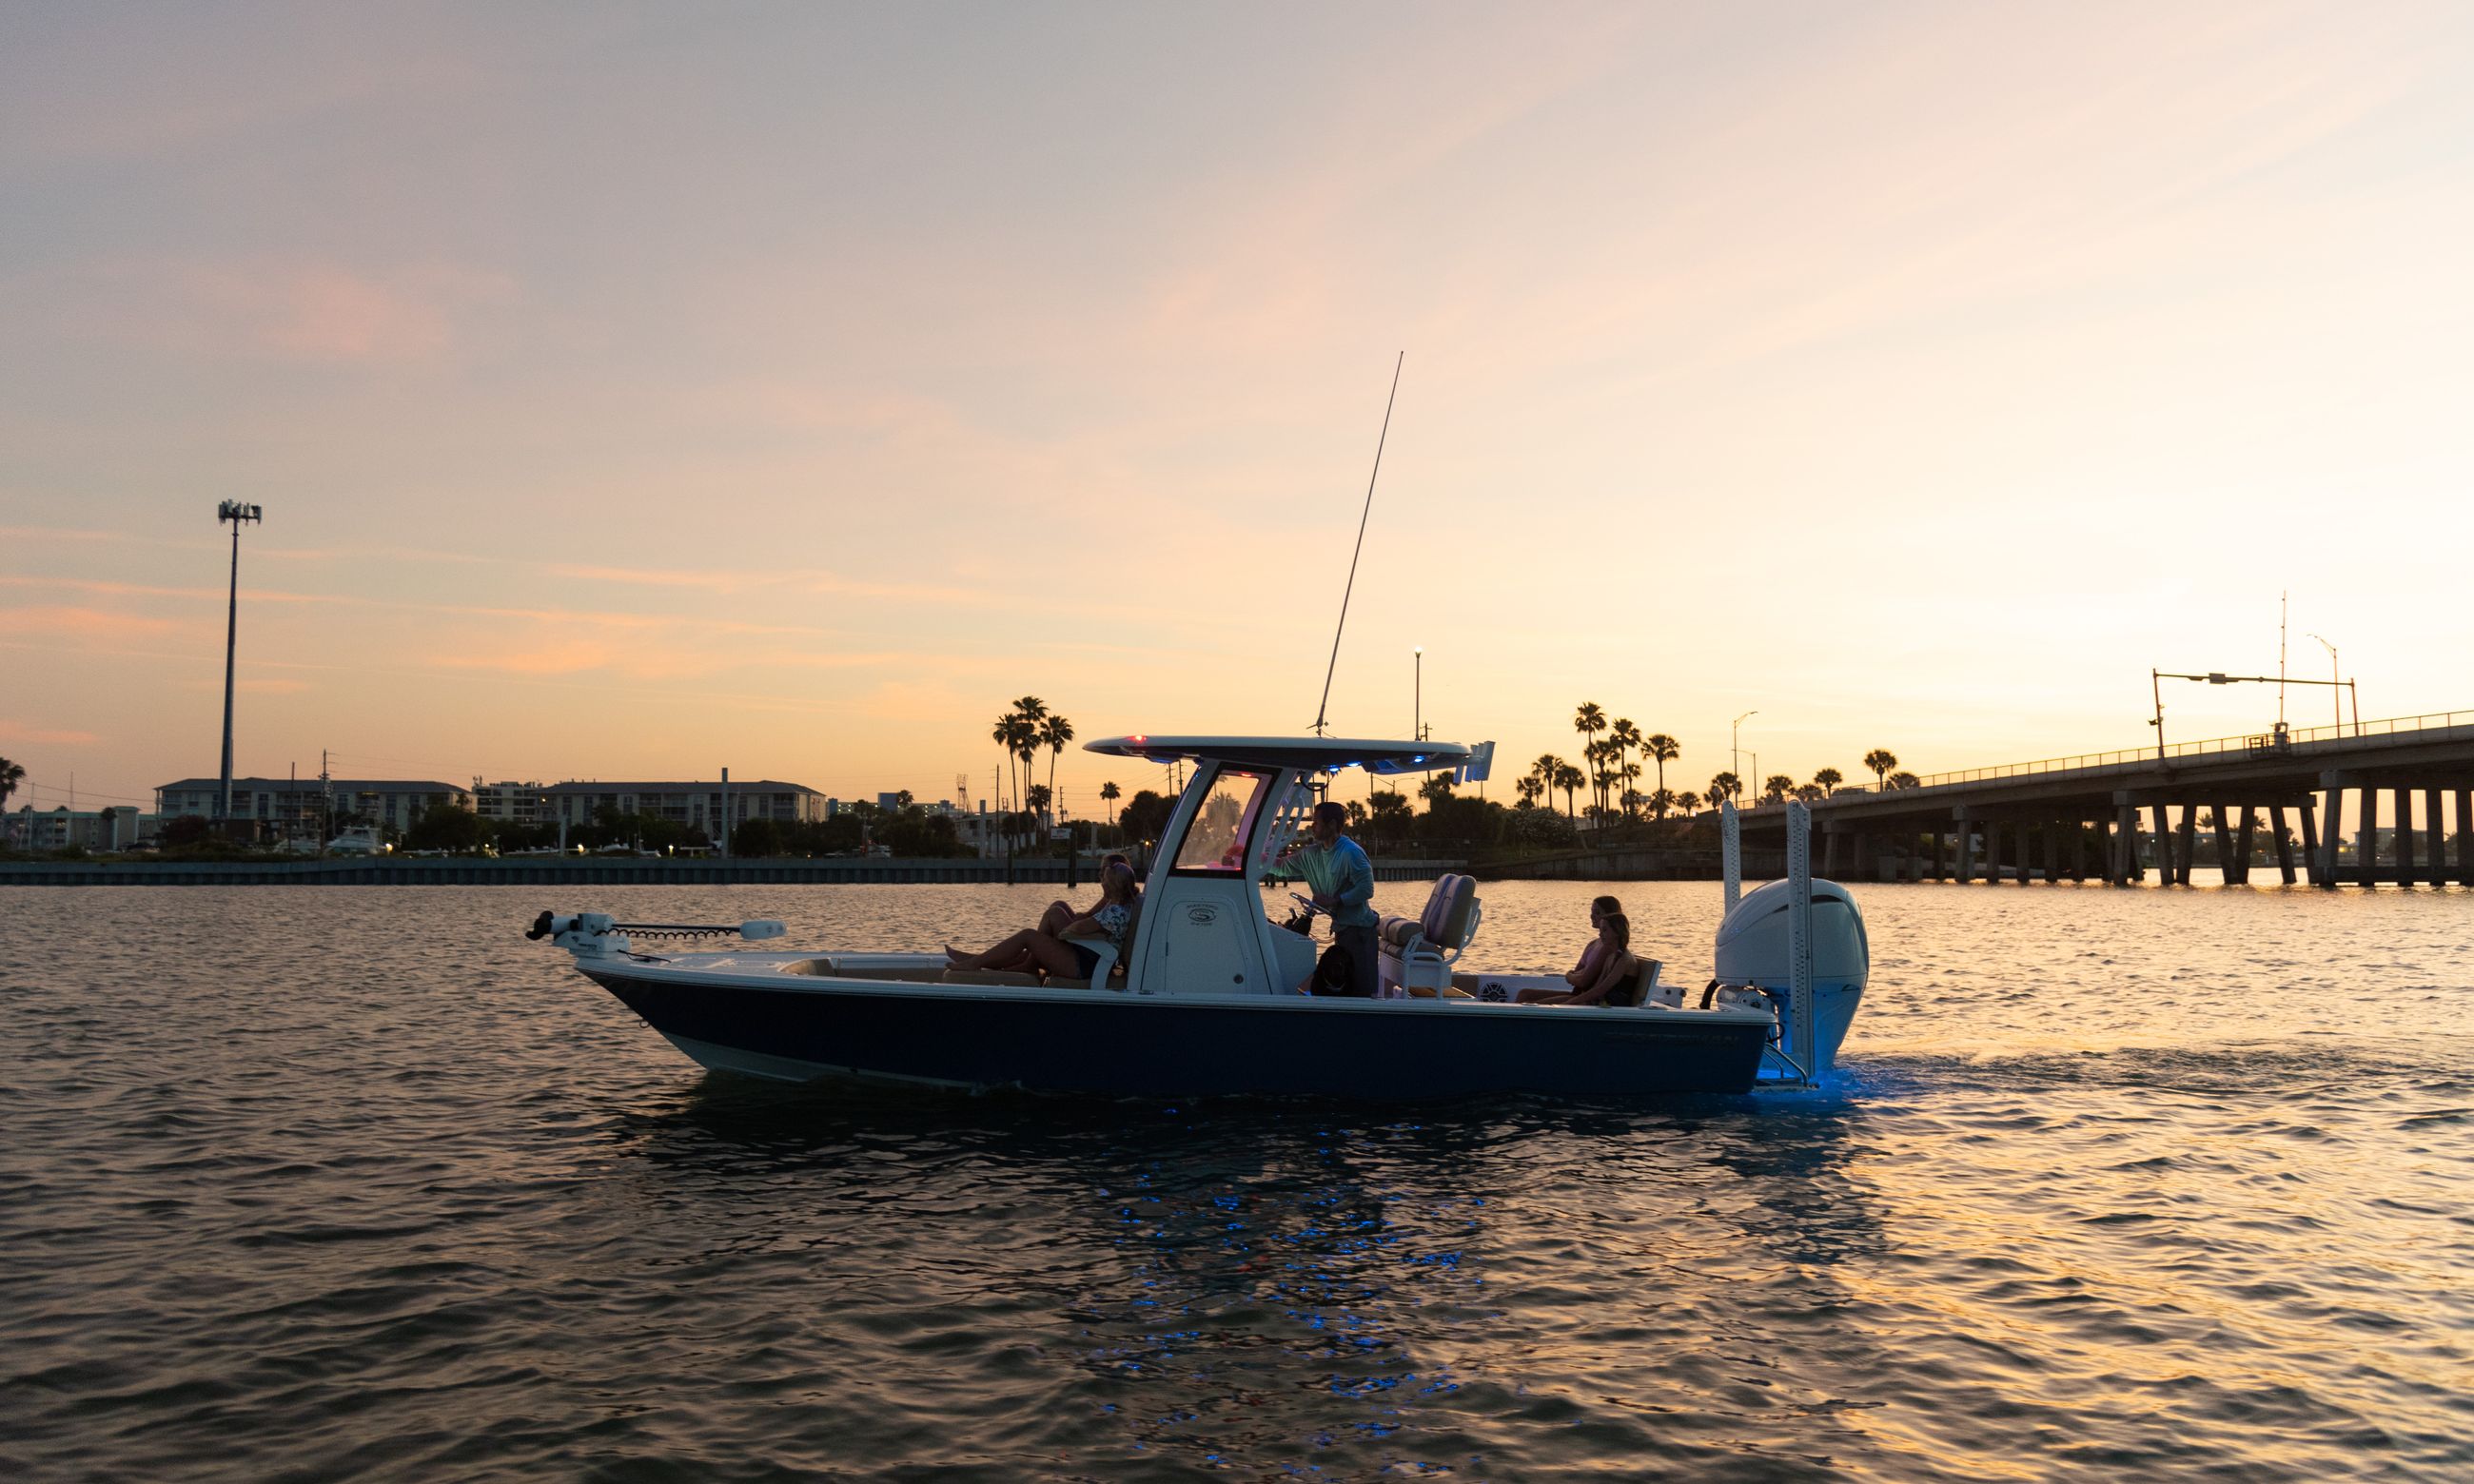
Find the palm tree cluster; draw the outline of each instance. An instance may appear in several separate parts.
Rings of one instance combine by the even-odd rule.
[[[1644,810],[1660,818],[1682,802],[1663,785],[1663,765],[1681,755],[1680,744],[1665,732],[1644,734],[1630,718],[1609,718],[1601,706],[1590,701],[1577,706],[1571,725],[1583,736],[1582,758],[1587,771],[1552,754],[1540,754],[1517,787],[1522,805],[1534,807],[1559,791],[1564,793],[1566,817],[1576,816],[1576,794],[1585,787],[1592,793],[1591,818],[1601,820],[1617,817],[1628,820]],[[1645,795],[1633,786],[1642,778],[1643,766],[1632,758],[1636,752],[1655,765],[1657,787]]]
[[[1065,747],[1075,739],[1076,732],[1069,719],[1051,710],[1039,696],[1024,696],[995,721],[991,734],[1007,757],[1007,778],[1018,809],[1044,810],[1055,798],[1054,776],[1057,760]],[[1051,753],[1046,785],[1031,782],[1038,753],[1044,746]],[[1000,811],[1006,808],[1006,800],[1000,799]]]
[[[1827,767],[1817,770],[1810,781],[1800,784],[1788,775],[1773,775],[1761,781],[1760,802],[1773,803],[1794,799],[1808,802],[1831,797],[1846,778],[1838,769]],[[1886,791],[1918,786],[1919,780],[1912,773],[1897,771],[1899,758],[1887,749],[1876,748],[1864,754],[1863,766],[1876,774],[1878,790]],[[1710,801],[1713,803],[1730,799],[1741,800],[1744,784],[1731,773],[1721,773],[1710,781]]]

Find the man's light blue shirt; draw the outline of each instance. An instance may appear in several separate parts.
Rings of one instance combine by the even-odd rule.
[[[1291,860],[1318,895],[1331,898],[1329,912],[1335,927],[1375,927],[1379,919],[1370,906],[1374,884],[1370,857],[1354,841],[1343,835],[1328,849],[1312,844],[1293,856]]]

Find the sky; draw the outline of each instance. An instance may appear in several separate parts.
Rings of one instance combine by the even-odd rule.
[[[1315,720],[1395,361],[1402,367],[1325,714],[1337,734],[1498,741],[1497,791],[1540,752],[1577,758],[1581,702],[1681,742],[1668,785],[1695,789],[1733,760],[1802,778],[1884,747],[1920,774],[2148,744],[2151,669],[2276,674],[2283,597],[2292,675],[2358,677],[2365,719],[2468,708],[2465,493],[2474,480],[2474,10],[2460,4],[1687,5],[19,5],[0,10],[0,748],[29,771],[14,804],[131,802],[218,767],[228,545],[219,501],[263,506],[241,540],[236,772],[448,779],[787,778],[840,797],[991,795],[998,714],[1031,693],[1079,734],[1305,731]],[[2169,740],[2251,733],[2277,719],[2276,687],[2175,685],[2164,695]],[[1161,781],[1158,769],[1068,751],[1055,773],[1069,813]],[[2285,696],[2297,726],[2329,718],[2325,688]]]

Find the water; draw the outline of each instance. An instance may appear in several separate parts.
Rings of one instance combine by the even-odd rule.
[[[1025,1479],[1311,1478],[2459,1479],[2474,1476],[2474,1086],[2463,1069],[2474,893],[1866,888],[1876,978],[1830,1089],[1630,1108],[1511,1100],[1406,1109],[1248,1101],[1175,1104],[772,1088],[706,1075],[517,929],[546,902],[501,889],[0,890],[0,1002],[13,1053],[0,1070],[0,1471],[12,1478]],[[570,888],[562,902],[674,919],[784,917],[797,944],[899,946],[994,937],[1034,914],[1052,887]],[[1562,969],[1586,937],[1587,885],[1492,884],[1478,950],[1495,968]],[[1717,888],[1685,883],[1615,887],[1672,978],[1705,971]]]

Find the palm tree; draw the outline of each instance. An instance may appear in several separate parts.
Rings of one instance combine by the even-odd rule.
[[[1830,797],[1834,791],[1835,786],[1843,781],[1843,775],[1835,768],[1826,767],[1815,773],[1811,781],[1822,789],[1824,797]]]
[[[1642,745],[1642,736],[1636,725],[1628,719],[1619,718],[1613,722],[1608,734],[1617,749],[1618,771],[1623,773],[1627,779],[1638,778],[1638,774],[1630,770],[1629,750]],[[1632,811],[1628,801],[1624,809],[1628,818]]]
[[[1606,730],[1608,721],[1602,708],[1595,703],[1584,703],[1576,710],[1573,720],[1574,729],[1585,736],[1585,742],[1593,743],[1597,733]],[[1584,760],[1593,762],[1597,760],[1585,745]]]
[[[1764,781],[1763,802],[1783,802],[1796,788],[1795,780],[1787,775],[1773,775]]]
[[[20,764],[0,756],[0,806],[5,806],[7,801],[25,778],[25,768]]]
[[[1430,774],[1419,786],[1418,795],[1429,804],[1430,812],[1434,804],[1452,798],[1453,780],[1452,776],[1446,773]]]
[[[1817,781],[1795,787],[1792,791],[1793,797],[1808,803],[1827,797],[1827,789]]]
[[[1680,744],[1671,736],[1662,732],[1649,735],[1641,741],[1640,746],[1657,766],[1658,792],[1665,792],[1663,780],[1663,766],[1665,762],[1674,760],[1680,756]]]
[[[1018,717],[1014,753],[1021,766],[1024,791],[1021,796],[1026,809],[1030,809],[1029,789],[1037,753],[1041,744],[1039,723],[1026,717]],[[1030,817],[1033,826],[1038,822],[1035,813]]]
[[[1046,704],[1036,695],[1027,695],[1015,701],[1013,712],[1019,723],[1012,745],[1013,755],[1023,764],[1021,781],[1026,790],[1031,780],[1030,761],[1035,756],[1040,725],[1049,713]],[[1018,792],[1017,801],[1025,800],[1026,795]]]
[[[1889,775],[1885,785],[1891,789],[1910,789],[1920,786],[1920,780],[1916,775],[1908,772],[1899,772]]]
[[[1055,798],[1054,775],[1057,760],[1064,747],[1075,739],[1075,730],[1070,721],[1061,715],[1051,713],[1040,722],[1040,740],[1051,749],[1051,764],[1049,778],[1051,799]]]
[[[1588,779],[1579,768],[1567,763],[1559,763],[1553,778],[1553,786],[1566,793],[1567,819],[1575,820],[1573,797],[1577,789],[1585,785]]]
[[[1007,806],[1007,792],[1012,780],[1012,759],[1017,714],[1010,710],[1000,715],[992,726],[991,737],[999,746],[1006,762],[1005,782],[1000,785],[996,802],[998,813],[1003,816]]]
[[[1688,791],[1673,796],[1673,805],[1688,815],[1697,812],[1704,801],[1698,793]]]
[[[1564,765],[1564,759],[1555,754],[1547,754],[1537,758],[1531,768],[1531,776],[1539,779],[1542,793],[1551,794],[1557,787],[1556,779],[1560,771]]]
[[[1535,808],[1540,796],[1544,790],[1535,776],[1523,776],[1516,782],[1518,800],[1517,808]]]
[[[1709,784],[1709,802],[1713,805],[1740,797],[1742,785],[1739,778],[1731,771],[1721,771],[1713,776]]]
[[[911,807],[915,801],[912,791],[905,788],[896,792],[896,805],[898,809],[907,810]]]
[[[1877,787],[1887,787],[1886,775],[1899,766],[1899,760],[1895,754],[1886,749],[1877,748],[1866,754],[1862,760],[1863,766],[1877,774]]]
[[[992,736],[1007,754],[1008,779],[1015,784],[1014,799],[1018,805],[1026,797],[1024,790],[1030,782],[1030,764],[1035,757],[1041,738],[1040,727],[1022,707],[1036,707],[1042,717],[1047,709],[1037,697],[1026,697],[1016,704],[1016,708],[1002,715],[992,729]],[[1006,814],[1006,800],[999,799],[999,813]],[[1020,769],[1019,778],[1013,776],[1017,764]]]
[[[1118,785],[1112,781],[1104,781],[1099,791],[1099,796],[1104,804],[1113,805],[1115,801],[1122,796]],[[1116,822],[1116,811],[1111,807],[1108,811],[1108,817],[1111,822]]]

